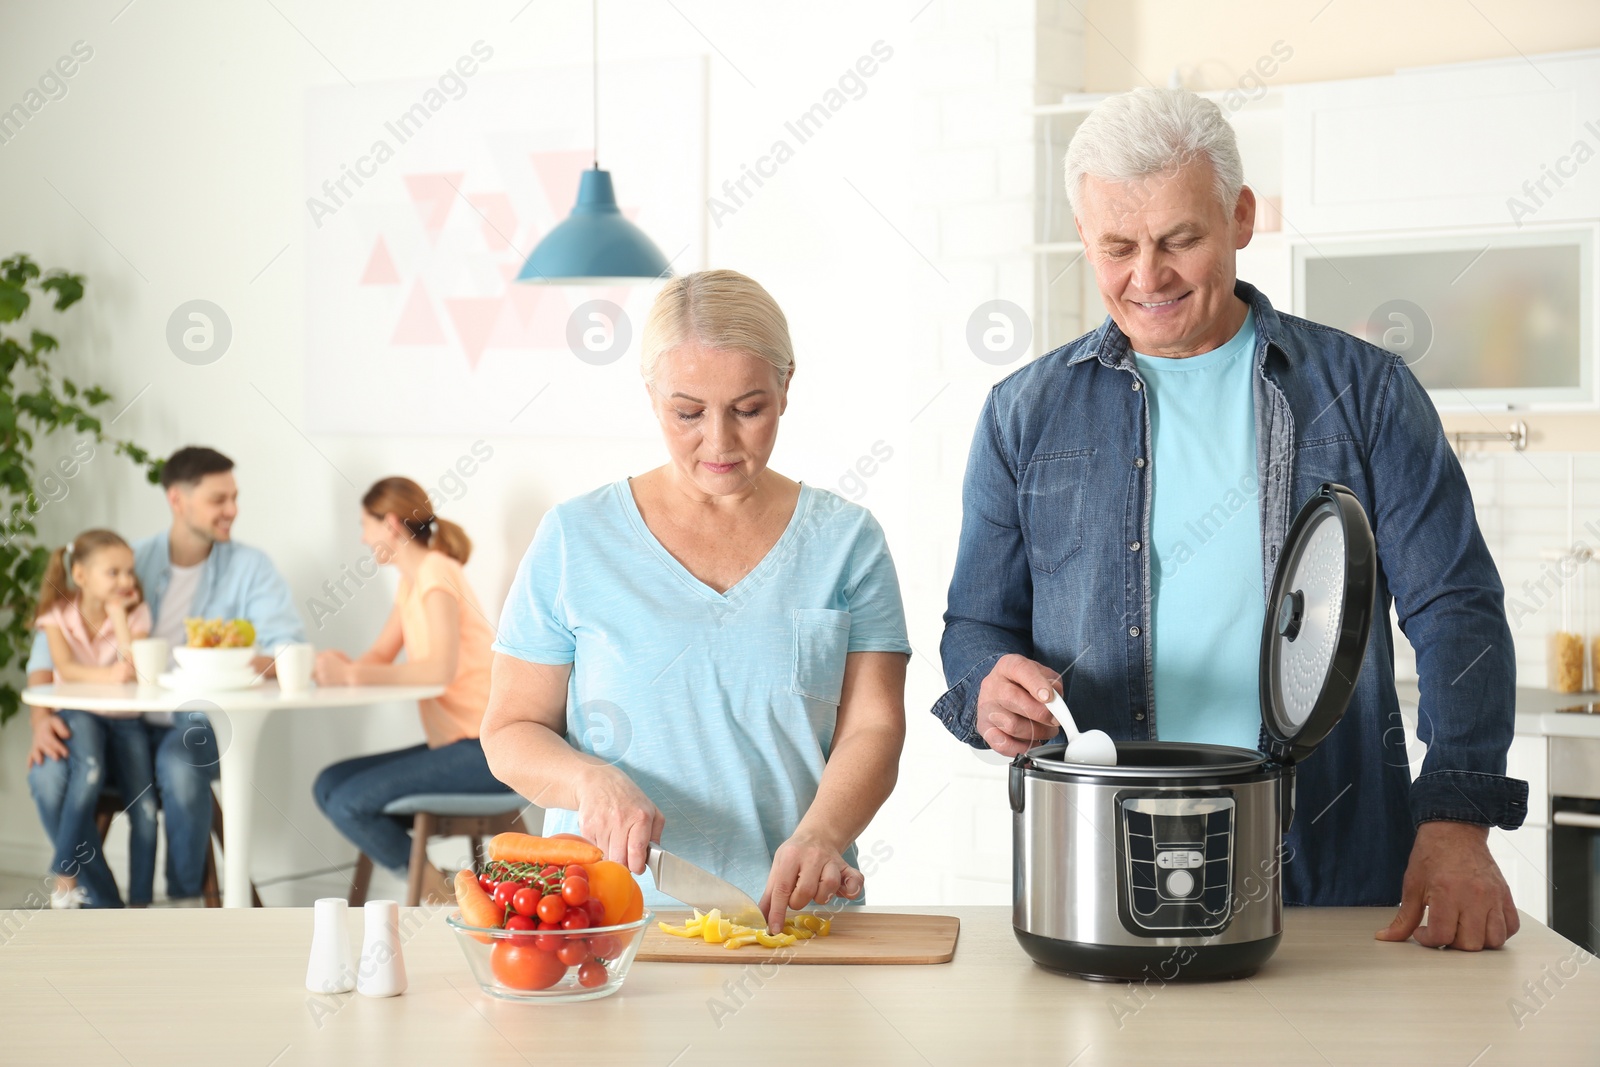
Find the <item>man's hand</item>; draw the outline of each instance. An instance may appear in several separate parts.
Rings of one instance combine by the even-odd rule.
[[[1418,943],[1426,947],[1449,947],[1471,951],[1499,948],[1520,929],[1520,920],[1508,887],[1487,847],[1488,827],[1459,822],[1433,821],[1420,824],[1404,878],[1400,910],[1389,926],[1375,934],[1378,940],[1403,941],[1414,934]],[[1428,925],[1419,927],[1425,905],[1428,910]]]
[[[854,899],[860,896],[865,885],[862,872],[846,864],[839,849],[832,844],[798,832],[775,851],[767,885],[758,906],[767,918],[769,935],[781,932],[788,909],[799,910],[814,902],[825,905],[837,896]]]
[[[1053,694],[1059,675],[1043,665],[1018,654],[1008,654],[1001,657],[981,684],[978,697],[975,729],[990,749],[1004,756],[1015,756],[1054,736],[1061,728],[1045,706]]]
[[[28,768],[42,764],[49,759],[66,759],[69,753],[64,741],[71,736],[71,731],[59,715],[47,709],[37,708],[32,710],[32,740],[28,757]]]

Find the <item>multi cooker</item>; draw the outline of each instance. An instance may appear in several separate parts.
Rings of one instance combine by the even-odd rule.
[[[1309,755],[1342,718],[1358,677],[1371,625],[1377,567],[1374,540],[1366,515],[1350,489],[1327,482],[1298,511],[1274,571],[1261,642],[1259,684],[1263,751],[1218,745],[1159,741],[1118,741],[1114,767],[1064,762],[1062,742],[1038,746],[1016,757],[1008,771],[1013,824],[1014,932],[1025,951],[1041,965],[1091,979],[1171,981],[1248,976],[1272,956],[1282,937],[1281,842],[1293,819],[1295,766]]]

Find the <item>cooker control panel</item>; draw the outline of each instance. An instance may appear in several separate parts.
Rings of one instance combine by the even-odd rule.
[[[1231,869],[1235,805],[1232,797],[1122,796],[1119,803],[1120,914],[1131,931],[1150,936],[1216,931],[1226,926],[1231,915]]]

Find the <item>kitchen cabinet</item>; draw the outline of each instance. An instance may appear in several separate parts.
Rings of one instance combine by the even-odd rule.
[[[1404,70],[1390,76],[1293,85],[1283,88],[1284,216],[1302,236],[1481,227],[1517,229],[1527,225],[1591,220],[1600,215],[1600,52],[1588,51]]]

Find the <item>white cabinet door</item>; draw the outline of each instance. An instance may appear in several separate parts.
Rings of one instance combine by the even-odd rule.
[[[1540,825],[1527,825],[1515,831],[1491,829],[1489,842],[1490,850],[1509,886],[1516,906],[1541,922],[1548,923],[1548,900],[1549,886],[1547,878],[1548,862],[1547,827]]]
[[[1488,226],[1507,228],[1593,218],[1600,214],[1600,53],[1588,52],[1555,58],[1517,59],[1402,73],[1391,76],[1284,87],[1284,228],[1306,235]]]

